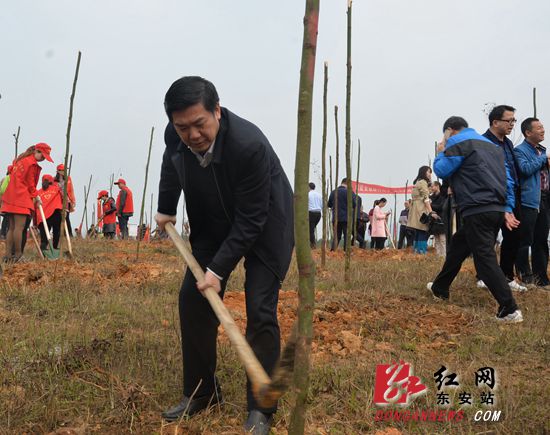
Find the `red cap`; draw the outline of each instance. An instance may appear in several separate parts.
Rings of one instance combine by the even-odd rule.
[[[48,144],[44,143],[39,143],[34,146],[36,150],[41,152],[44,156],[46,160],[53,163],[53,161],[50,155],[51,149],[51,148]]]
[[[64,168],[65,170],[64,164],[59,164],[56,168],[57,171],[64,171]]]
[[[50,183],[54,183],[54,177],[52,175],[47,174],[43,175],[42,180],[43,181],[49,181]]]
[[[126,185],[126,181],[124,179],[120,178],[113,184],[121,184],[121,183]]]
[[[98,200],[102,198],[100,197],[107,196],[108,196],[108,191],[104,190],[103,190],[98,193]]]

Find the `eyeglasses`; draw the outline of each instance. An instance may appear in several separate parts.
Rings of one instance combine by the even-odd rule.
[[[513,124],[517,123],[517,119],[514,118],[512,119],[507,120],[501,119],[498,120],[509,124],[510,125],[515,125]]]

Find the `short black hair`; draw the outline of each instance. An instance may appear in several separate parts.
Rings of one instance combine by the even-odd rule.
[[[533,122],[539,121],[539,119],[534,117],[528,117],[530,118],[526,118],[521,124],[521,131],[524,136],[525,136],[526,131],[531,131]]]
[[[342,179],[341,184],[347,183],[347,177],[346,177]]]
[[[379,199],[379,203],[382,202],[387,203],[387,199],[384,197],[383,197]]]
[[[454,130],[461,130],[464,128],[468,128],[468,124],[466,120],[464,118],[457,116],[452,116],[446,120],[443,126],[443,132],[444,132],[449,128],[453,129]]]
[[[313,190],[314,190],[316,186],[315,185],[313,182],[310,182],[309,185],[310,189]]]
[[[441,189],[441,183],[438,181],[436,180],[432,182],[432,186],[435,185],[439,186]]]
[[[517,110],[513,107],[508,105],[498,105],[493,108],[489,114],[489,125],[492,126],[492,122],[495,120],[501,120],[503,115],[505,111],[510,111],[514,112]]]
[[[198,103],[202,103],[205,109],[210,112],[214,112],[219,100],[218,94],[215,87],[210,81],[198,76],[185,76],[175,81],[168,90],[165,96],[164,105],[167,116],[172,122],[172,112],[180,110],[184,110]]]

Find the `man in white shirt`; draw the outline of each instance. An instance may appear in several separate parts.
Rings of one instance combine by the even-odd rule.
[[[315,229],[321,218],[322,208],[322,195],[315,191],[315,184],[311,182],[309,184],[310,190],[308,196],[309,223],[310,237],[310,242],[311,248],[316,249],[316,244]]]

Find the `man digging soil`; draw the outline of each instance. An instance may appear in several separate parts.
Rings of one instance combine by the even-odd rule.
[[[197,283],[190,270],[186,272],[179,294],[179,307],[183,361],[183,400],[162,414],[167,421],[174,421],[223,402],[220,387],[215,376],[217,331],[219,323],[208,302],[200,293],[209,287],[214,288],[222,297],[230,274],[241,258],[245,259],[245,293],[247,317],[246,338],[267,373],[271,374],[278,359],[280,350],[280,334],[277,316],[278,293],[289,266],[293,245],[293,193],[289,182],[273,149],[264,135],[256,126],[220,106],[217,92],[213,84],[201,77],[183,77],[172,84],[165,97],[165,109],[169,119],[165,132],[166,149],[163,157],[156,221],[161,231],[168,222],[175,223],[177,206],[182,189],[185,196],[191,232],[190,239],[193,254],[206,273],[204,281]],[[247,382],[248,417],[244,425],[245,430],[258,434],[268,434],[276,407],[265,409],[258,405]]]

